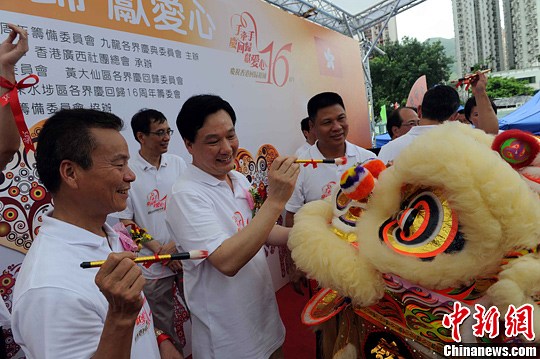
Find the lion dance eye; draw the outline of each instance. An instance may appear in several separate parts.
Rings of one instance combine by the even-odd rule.
[[[459,251],[463,248],[464,242],[462,235],[458,228],[458,216],[451,207],[441,191],[423,188],[412,192],[405,189],[405,199],[402,203],[402,209],[391,218],[385,221],[379,230],[379,237],[389,248],[403,255],[412,256],[425,260],[431,260],[439,254]]]
[[[399,213],[397,217],[397,223],[399,226],[401,230],[407,237],[410,236],[410,231],[411,227],[413,227],[415,219],[419,213],[419,210],[415,208],[409,208],[400,212]]]

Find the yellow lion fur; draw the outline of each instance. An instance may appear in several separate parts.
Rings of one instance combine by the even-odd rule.
[[[438,127],[421,136],[401,153],[395,160],[395,165],[382,173],[366,211],[357,223],[357,233],[362,236],[361,251],[379,271],[397,274],[406,279],[430,289],[443,289],[467,284],[478,277],[495,274],[505,253],[517,246],[534,247],[540,237],[540,228],[537,224],[540,217],[540,203],[516,172],[489,148],[492,138],[478,130],[460,124],[450,123]],[[422,262],[417,258],[405,256],[395,252],[380,241],[378,234],[379,226],[398,211],[401,197],[400,187],[404,182],[443,189],[452,208],[458,213],[461,230],[465,236],[466,244],[462,251],[450,254],[440,254],[432,262]]]
[[[540,307],[532,300],[532,296],[540,294],[540,259],[537,254],[529,254],[513,260],[503,268],[499,275],[499,281],[492,285],[487,292],[493,303],[497,306],[502,318],[507,311],[510,304],[514,305],[517,308],[525,304],[530,304],[533,308],[533,332],[537,333],[535,341],[540,343]]]
[[[348,243],[340,239],[330,230],[329,225],[333,215],[331,203],[327,200],[313,201],[303,206],[295,216],[295,223],[287,244],[292,252],[292,258],[298,267],[307,272],[309,276],[317,279],[321,286],[331,288],[339,292],[356,299],[356,303],[363,306],[373,304],[381,298],[384,292],[384,285],[379,273]]]
[[[511,249],[536,247],[540,237],[540,201],[515,171],[490,148],[493,137],[464,125],[456,123],[448,123],[437,127],[418,138],[397,157],[393,166],[381,174],[366,210],[357,222],[358,250],[336,236],[329,227],[332,217],[332,204],[327,200],[308,203],[297,213],[289,241],[293,259],[299,267],[318,280],[322,286],[332,288],[352,299],[353,303],[362,306],[374,304],[383,296],[384,288],[381,273],[392,273],[430,289],[443,289],[471,283],[476,278],[497,274],[503,257]],[[450,205],[458,214],[461,231],[467,241],[462,251],[448,254],[442,253],[430,262],[397,253],[380,241],[378,232],[381,224],[400,210],[401,186],[406,183],[442,189]],[[517,306],[531,301],[530,294],[540,293],[540,263],[535,255],[534,260],[518,259],[503,270],[500,282],[489,291],[495,304],[505,313],[509,302]],[[540,327],[537,314],[535,318],[535,331],[540,332]]]

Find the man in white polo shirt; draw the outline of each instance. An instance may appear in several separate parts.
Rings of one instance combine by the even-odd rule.
[[[40,133],[36,154],[37,170],[41,180],[53,197],[54,209],[43,216],[43,224],[24,260],[15,285],[13,301],[12,326],[15,341],[20,345],[28,358],[124,358],[157,359],[168,350],[177,353],[167,358],[180,358],[171,341],[165,340],[158,347],[151,312],[142,291],[145,281],[138,266],[132,260],[135,256],[132,252],[115,253],[123,250],[117,234],[105,222],[107,214],[125,209],[130,184],[135,180],[135,176],[128,166],[129,153],[126,141],[120,133],[122,122],[117,116],[96,110],[79,109],[59,111],[47,120]],[[81,269],[80,262],[106,259],[101,268]]]
[[[295,154],[297,157],[301,155],[314,144],[317,139],[314,131],[310,123],[309,117],[307,117],[301,120],[301,129],[302,133],[305,138],[306,142],[300,147],[296,150]]]
[[[269,168],[269,190],[268,197],[253,219],[249,190],[250,184],[244,176],[234,170],[235,159],[239,145],[235,130],[236,115],[229,103],[214,95],[199,95],[192,97],[185,102],[177,118],[177,126],[193,161],[173,187],[172,194],[167,205],[167,221],[177,246],[184,251],[207,250],[209,255],[205,260],[186,261],[184,265],[186,298],[192,314],[192,345],[194,358],[215,359],[271,359],[284,358],[281,348],[285,337],[285,329],[280,319],[271,278],[263,247],[265,243],[276,245],[287,243],[289,229],[275,224],[293,190],[300,169],[294,157],[277,157]]]
[[[339,183],[342,173],[357,162],[362,162],[370,158],[377,157],[372,152],[346,141],[348,130],[348,123],[343,100],[337,93],[329,92],[324,92],[316,95],[309,100],[307,108],[311,126],[316,134],[317,142],[301,155],[308,159],[317,159],[347,157],[347,163],[343,165],[331,164],[319,164],[316,169],[311,165],[301,167],[300,174],[292,196],[285,207],[287,211],[286,218],[286,225],[292,227],[294,214],[306,203],[330,196],[333,184]]]
[[[454,120],[457,116],[457,111],[460,104],[459,96],[457,92],[453,87],[444,85],[439,85],[427,91],[424,95],[422,103],[418,108],[418,114],[420,118],[419,125],[411,128],[411,130],[404,135],[391,141],[383,146],[378,154],[378,158],[386,164],[391,164],[394,160],[401,152],[405,148],[411,143],[420,135],[432,129],[436,126],[445,122]]]
[[[448,121],[454,121],[458,116],[457,112],[460,105],[460,100],[457,92],[453,87],[444,85],[438,85],[428,90],[424,95],[422,103],[418,108],[419,125],[411,128],[411,130],[404,135],[391,141],[383,146],[378,154],[378,158],[386,164],[392,163],[396,157],[420,135]],[[473,93],[478,100],[479,111],[481,115],[478,128],[483,130],[487,133],[496,134],[498,131],[498,121],[486,91],[487,81],[486,75],[478,70],[471,82]]]
[[[126,225],[133,223],[146,230],[155,240],[143,244],[140,255],[145,256],[157,254],[168,254],[176,252],[176,247],[169,234],[165,220],[166,202],[173,185],[186,168],[184,160],[178,156],[167,153],[169,142],[173,133],[163,113],[153,109],[144,109],[132,116],[131,125],[134,137],[140,145],[140,149],[128,163],[138,178],[132,183],[128,195],[127,206],[125,210],[115,215]],[[183,279],[181,261],[170,261],[167,266],[158,261],[149,266],[143,265],[142,271],[146,281],[144,292],[152,311],[156,326],[172,337],[178,350],[182,351],[182,346],[176,333],[174,325],[174,282],[183,296]]]
[[[377,156],[372,152],[346,141],[349,129],[343,100],[339,94],[332,92],[323,92],[314,96],[308,101],[307,110],[311,128],[315,134],[318,141],[301,154],[304,159],[317,159],[347,157],[346,164],[321,164],[316,167],[312,165],[302,166],[293,194],[285,206],[286,211],[285,226],[292,227],[294,223],[294,215],[304,204],[330,196],[333,186],[338,183],[344,170],[358,163]],[[296,269],[291,259],[290,279],[296,292],[303,295],[302,284],[308,286],[311,295],[311,285],[307,283],[304,273]],[[320,332],[317,330],[317,355],[319,355],[320,343]]]

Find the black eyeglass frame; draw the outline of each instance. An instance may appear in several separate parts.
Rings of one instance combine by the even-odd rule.
[[[166,134],[170,136],[172,136],[174,134],[174,130],[173,129],[170,129],[166,130],[160,130],[155,132],[149,131],[148,134],[152,134],[160,137],[164,137]]]

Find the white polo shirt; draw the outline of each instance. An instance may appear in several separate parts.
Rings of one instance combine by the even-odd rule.
[[[12,327],[14,339],[22,348],[28,358],[91,358],[96,351],[104,325],[109,304],[94,282],[98,268],[84,269],[80,267],[80,262],[104,259],[113,251],[118,252],[123,250],[117,235],[106,223],[104,227],[110,242],[110,248],[107,238],[96,235],[81,228],[53,218],[46,214],[39,232],[24,260],[16,281],[13,298]],[[160,358],[150,309],[146,301],[137,319],[133,334],[131,358]]]
[[[309,143],[305,142],[302,146],[297,149],[295,153],[295,156],[299,157],[300,156],[310,148],[312,146]]]
[[[385,164],[388,164],[388,162],[392,161],[401,153],[403,149],[407,147],[420,135],[436,127],[438,125],[424,125],[422,126],[415,126],[411,128],[409,132],[404,135],[397,138],[389,142],[382,147],[377,157]]]
[[[1,327],[6,330],[10,328],[11,326],[10,322],[11,318],[11,315],[5,304],[4,300],[0,297],[0,327]]]
[[[193,358],[266,359],[284,343],[285,329],[280,318],[268,266],[263,248],[233,277],[228,277],[217,270],[208,260],[184,261],[184,287],[186,299],[192,315],[192,324]],[[192,165],[188,165],[187,169],[173,187],[172,194],[167,205],[167,222],[177,245],[181,251],[200,250],[208,250],[210,254],[229,238],[248,224],[252,216],[246,197],[250,184],[243,175],[235,171],[228,172],[233,184],[234,192],[225,181],[221,181]]]
[[[149,163],[138,153],[129,161],[129,165],[136,175],[136,180],[132,183],[129,191],[126,210],[112,215],[119,218],[133,220],[140,226],[146,229],[149,234],[163,245],[170,242],[171,238],[165,222],[165,216],[166,202],[173,185],[186,168],[186,163],[181,157],[166,153],[161,155],[161,163],[159,169]],[[167,267],[158,262],[147,267],[141,266],[145,278],[150,279],[166,278],[175,274]],[[143,246],[140,252],[141,257],[155,254],[151,250]]]
[[[290,212],[295,213],[306,203],[328,197],[331,193],[333,186],[340,181],[341,176],[344,171],[358,162],[362,162],[368,159],[377,157],[372,152],[346,141],[346,151],[347,162],[345,165],[327,164],[318,164],[316,169],[311,164],[307,166],[301,165],[300,172],[294,191],[285,208]],[[316,143],[303,153],[304,159],[323,159],[324,157],[318,148]]]

